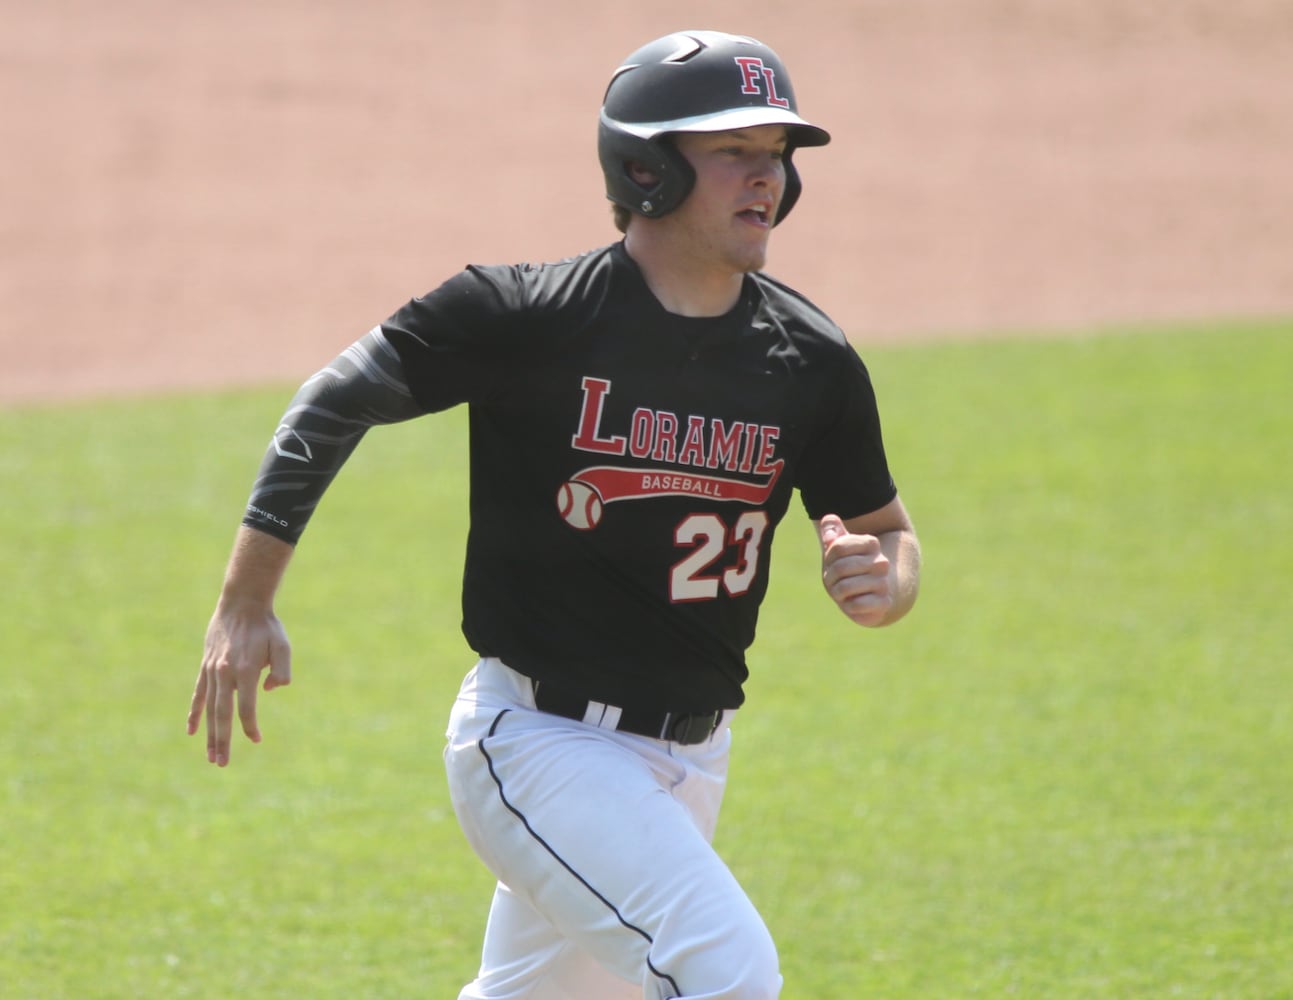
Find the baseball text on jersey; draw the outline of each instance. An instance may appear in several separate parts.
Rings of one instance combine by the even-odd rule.
[[[767,502],[784,466],[784,460],[774,458],[780,427],[688,415],[684,421],[672,412],[639,406],[633,412],[627,434],[605,434],[601,427],[605,400],[612,388],[612,380],[587,376],[581,380],[583,399],[578,427],[570,442],[575,450],[747,475],[752,479],[745,480],[699,472],[599,465],[580,470],[559,490],[557,503],[561,515],[573,526],[585,531],[598,525],[604,505],[618,500],[638,500],[668,496],[687,496],[759,506]]]

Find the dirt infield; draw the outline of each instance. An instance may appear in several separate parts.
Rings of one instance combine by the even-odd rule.
[[[774,241],[770,270],[815,298],[860,341],[1010,330],[1032,335],[1114,323],[1293,314],[1293,5],[1284,0],[736,0],[590,4],[580,0],[454,2],[233,0],[219,5],[154,0],[0,0],[7,30],[0,37],[0,254],[0,403],[302,378],[412,295],[423,292],[468,262],[558,258],[614,239],[595,158],[595,113],[609,72],[640,42],[679,27],[713,27],[755,34],[778,49],[793,71],[802,112],[834,131],[833,145],[800,154],[806,196]]]

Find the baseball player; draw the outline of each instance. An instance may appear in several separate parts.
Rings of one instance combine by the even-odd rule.
[[[290,650],[272,602],[295,545],[331,480],[369,428],[467,404],[470,416],[470,514],[462,599],[463,633],[476,657],[450,713],[445,759],[453,804],[468,841],[497,879],[477,977],[460,999],[776,998],[782,985],[776,949],[755,907],[711,846],[758,610],[767,588],[773,537],[795,494],[819,529],[825,590],[860,626],[886,626],[909,611],[918,588],[920,548],[888,469],[870,376],[838,328],[805,298],[762,272],[769,238],[802,193],[796,153],[829,142],[829,133],[800,117],[789,76],[775,52],[753,39],[709,31],[686,31],[653,41],[630,55],[609,82],[600,116],[598,150],[621,241],[554,264],[470,267],[397,311],[302,385],[275,432],[255,481],[208,634],[187,723],[190,734],[206,721],[208,760],[228,765],[235,704],[245,736],[258,743],[257,681],[267,666],[266,691],[290,682]]]

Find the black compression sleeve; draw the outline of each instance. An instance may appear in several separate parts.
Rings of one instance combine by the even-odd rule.
[[[377,327],[300,386],[276,430],[259,469],[242,523],[295,545],[328,486],[370,427],[408,420],[425,412],[411,395],[398,354]]]

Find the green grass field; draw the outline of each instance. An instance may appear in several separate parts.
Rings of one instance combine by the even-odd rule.
[[[781,533],[718,845],[767,917],[782,950],[786,998],[1293,998],[1293,323],[1063,339],[868,349],[896,476],[922,537],[926,562],[922,602],[902,626],[877,633],[852,628],[819,591],[815,537],[793,516]],[[473,972],[491,881],[462,840],[448,803],[439,759],[444,718],[470,656],[458,632],[457,591],[465,526],[465,416],[459,412],[372,433],[336,484],[302,544],[278,607],[295,642],[293,687],[262,697],[263,745],[236,743],[232,768],[217,771],[182,727],[205,626],[255,465],[292,388],[273,391],[0,411],[1,567],[0,636],[6,711],[0,731],[0,996],[7,998],[450,998]]]

